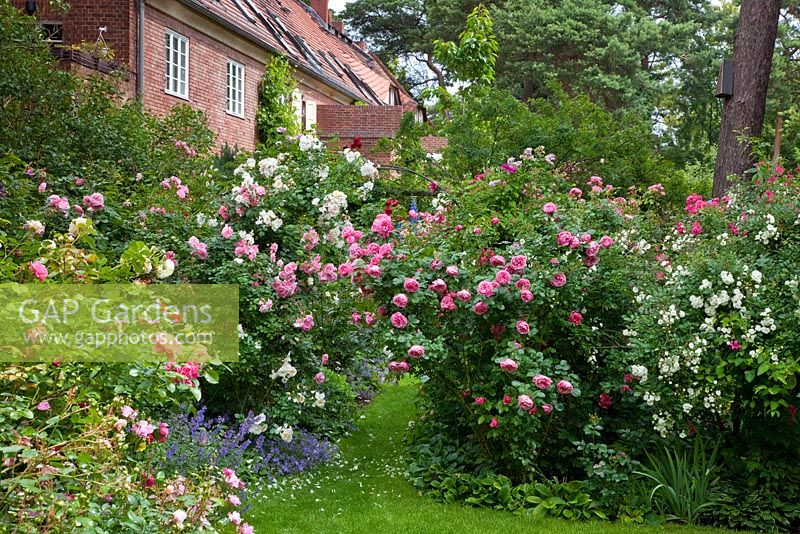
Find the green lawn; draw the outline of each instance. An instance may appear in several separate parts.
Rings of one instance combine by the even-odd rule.
[[[582,523],[514,515],[506,512],[437,503],[418,495],[403,475],[404,453],[402,434],[413,414],[413,400],[417,385],[408,381],[397,385],[387,385],[382,394],[366,407],[359,423],[359,431],[340,442],[341,457],[339,461],[309,474],[281,480],[261,497],[248,500],[253,509],[245,516],[259,533],[362,533],[443,534],[560,532],[596,534],[631,532],[651,533],[676,532],[683,534],[725,532],[707,528],[669,527],[634,527],[605,522]]]

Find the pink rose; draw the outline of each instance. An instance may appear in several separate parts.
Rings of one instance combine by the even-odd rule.
[[[581,197],[582,195],[582,190],[576,187],[572,187],[569,192],[569,196],[576,199]]]
[[[384,213],[380,213],[382,214],[377,215],[371,226],[371,231],[385,238],[389,237],[389,236],[394,230],[394,226],[390,216]]]
[[[43,182],[39,184],[38,188],[38,192],[41,193],[45,192],[47,188],[47,183]]]
[[[491,256],[490,261],[491,265],[496,267],[505,265],[506,261],[504,257],[501,255],[496,255],[496,254]]]
[[[425,353],[425,348],[421,345],[412,345],[408,350],[408,354],[410,357],[418,359],[423,357]]]
[[[557,234],[557,244],[560,246],[569,246],[573,238],[572,234],[568,231],[562,231]]]
[[[221,232],[221,236],[225,239],[230,239],[233,235],[233,230],[230,226],[226,224],[223,228]]]
[[[533,293],[531,291],[527,290],[521,290],[520,293],[520,298],[523,302],[528,303],[532,301],[534,297]]]
[[[504,269],[497,272],[495,276],[495,280],[501,285],[505,285],[509,283],[511,279],[511,274],[506,270]]]
[[[532,381],[535,386],[539,389],[544,390],[549,389],[552,385],[552,379],[544,375],[540,374],[533,377]]]
[[[420,286],[419,282],[414,278],[406,278],[404,282],[404,290],[410,293],[413,293],[419,290]]]
[[[565,380],[560,380],[556,386],[557,393],[566,395],[572,393],[573,389],[573,385],[569,382]]]
[[[523,290],[530,289],[531,285],[530,281],[528,279],[524,278],[520,278],[516,283],[515,285],[517,289]]]
[[[441,279],[435,279],[429,286],[430,290],[441,294],[447,291],[447,284]]]
[[[189,192],[189,188],[185,185],[179,185],[176,190],[176,194],[180,199],[184,199],[188,196]]]
[[[396,312],[391,315],[390,320],[393,326],[399,329],[404,329],[408,324],[408,320],[401,312]]]
[[[500,219],[499,218],[495,216],[496,217],[492,217],[491,221],[490,221],[492,225],[497,225],[500,223]]]
[[[518,363],[512,359],[506,358],[499,362],[499,365],[502,370],[508,372],[513,372],[517,371],[518,367]]]
[[[448,266],[446,269],[446,274],[450,276],[454,277],[458,276],[459,272],[458,268],[455,266]]]
[[[354,312],[352,313],[351,314],[351,318],[353,322],[353,323],[358,324],[361,320],[361,316],[358,312]]]
[[[347,277],[351,275],[353,271],[353,267],[351,263],[346,262],[339,265],[338,269],[338,273],[340,277]]]
[[[490,422],[489,425],[491,428],[496,428],[499,426],[499,422],[497,418],[495,417],[493,417]]]
[[[477,227],[476,226],[473,230],[473,234],[478,235],[482,234],[481,233],[481,228]]]
[[[442,299],[440,303],[440,308],[444,311],[455,311],[457,308],[453,298],[449,295],[445,295]]]
[[[488,298],[494,295],[494,286],[491,281],[484,280],[479,283],[477,288],[477,292],[481,295]]]
[[[695,221],[692,226],[690,233],[695,236],[700,234],[701,232],[702,234],[702,226],[700,222],[699,221]]]
[[[388,362],[388,370],[392,372],[402,373],[406,373],[410,371],[410,365],[405,361],[399,361],[401,362],[393,361]]]
[[[575,325],[575,326],[579,326],[581,323],[583,318],[581,313],[577,312],[578,311],[574,311],[569,314],[569,316],[568,321]]]
[[[44,281],[48,275],[48,271],[46,267],[42,263],[38,261],[34,261],[29,264],[29,270],[33,273],[34,277],[40,281]]]
[[[476,397],[474,400],[474,404],[479,405],[484,405],[486,401],[485,397]]]
[[[471,291],[463,289],[465,290],[460,290],[456,292],[455,296],[458,300],[463,302],[467,302],[472,299]]]
[[[294,326],[301,329],[304,332],[308,332],[313,328],[314,324],[314,320],[312,315],[308,314],[308,315],[295,319]]]
[[[517,399],[517,403],[519,408],[525,411],[530,410],[534,406],[534,402],[529,395],[520,394]]]
[[[518,320],[515,326],[518,333],[522,335],[526,335],[530,332],[530,328],[529,324],[525,321],[521,320]]]
[[[100,211],[104,209],[104,196],[100,193],[95,193],[83,197],[83,203],[89,211],[93,212]]]
[[[488,310],[488,306],[485,302],[481,301],[478,301],[473,307],[473,312],[477,315],[481,315],[485,314]]]
[[[403,308],[407,306],[408,304],[408,297],[404,294],[400,293],[400,294],[395,295],[392,300],[393,304],[398,307]]]
[[[319,372],[315,374],[314,379],[315,383],[319,385],[326,381],[325,373]]]
[[[46,411],[50,409],[51,407],[48,401],[41,401],[37,406],[37,410],[42,411]]]
[[[512,270],[516,273],[521,273],[526,268],[527,260],[525,256],[517,255],[519,256],[513,256],[510,261],[510,266]]]
[[[612,246],[613,244],[613,240],[611,237],[607,236],[602,236],[599,241],[601,246],[604,248],[608,248]]]
[[[329,355],[326,353],[324,353],[321,357],[321,365],[327,365],[329,362]]]
[[[549,202],[544,204],[542,209],[545,214],[550,215],[554,214],[557,210],[557,205],[551,202]]]
[[[547,414],[551,413],[553,408],[551,404],[542,404],[541,408],[544,413]]]
[[[551,278],[550,282],[552,286],[557,287],[561,287],[565,285],[567,281],[566,275],[562,272],[558,272]]]
[[[230,494],[227,498],[228,501],[231,505],[236,506],[240,506],[241,504],[239,497],[233,494]]]
[[[599,396],[598,406],[602,409],[607,410],[612,406],[613,400],[611,396],[605,393],[601,393]]]
[[[430,262],[429,266],[431,270],[439,270],[443,268],[444,264],[442,260],[435,259]]]

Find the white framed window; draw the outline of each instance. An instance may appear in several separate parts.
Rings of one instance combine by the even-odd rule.
[[[400,98],[399,91],[396,87],[392,86],[389,88],[388,99],[387,104],[393,106],[400,105]]]
[[[244,117],[244,76],[245,70],[243,65],[230,59],[227,64],[227,78],[226,109],[229,114],[239,117]]]
[[[188,99],[188,80],[189,58],[189,42],[188,38],[168,29],[165,34],[166,68],[165,92],[183,99]]]

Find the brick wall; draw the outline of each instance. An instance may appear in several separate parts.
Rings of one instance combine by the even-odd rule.
[[[164,115],[177,104],[187,104],[206,113],[209,127],[218,134],[217,145],[221,146],[225,143],[252,151],[256,142],[256,115],[258,82],[264,70],[264,65],[230,48],[224,44],[148,6],[145,18],[145,40],[144,105],[152,112]],[[165,93],[165,32],[167,28],[189,38],[188,101]],[[231,59],[245,66],[244,118],[229,115],[226,111],[227,59]]]
[[[357,137],[362,138],[372,138],[393,137],[399,128],[404,110],[402,106],[358,106],[336,105],[322,105],[317,107],[317,125],[321,136],[328,136],[336,134],[343,139]]]

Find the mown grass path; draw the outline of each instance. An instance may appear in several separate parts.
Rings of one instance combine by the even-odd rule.
[[[413,401],[418,384],[405,380],[398,385],[390,385],[365,408],[357,432],[340,441],[340,460],[310,473],[283,479],[261,496],[248,500],[252,507],[246,518],[259,533],[368,534],[399,533],[405,534],[542,533],[662,533],[723,532],[712,529],[698,529],[678,527],[634,527],[605,522],[580,523],[517,515],[493,510],[441,504],[419,495],[404,477],[404,448],[401,437],[414,415]]]

